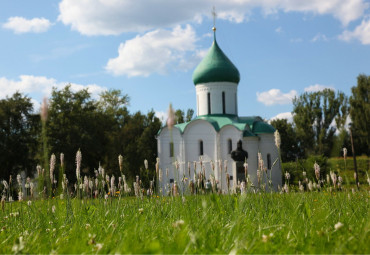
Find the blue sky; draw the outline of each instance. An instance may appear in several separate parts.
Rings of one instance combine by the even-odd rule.
[[[192,80],[192,72],[212,44],[212,6],[216,7],[217,42],[240,71],[241,79],[238,89],[239,116],[259,115],[263,118],[289,117],[292,110],[291,98],[304,92],[330,88],[350,95],[350,88],[356,84],[356,78],[361,72],[370,75],[370,2],[363,0],[327,0],[323,1],[271,0],[161,0],[157,1],[99,0],[80,1],[68,0],[1,0],[0,5],[0,98],[10,96],[17,90],[31,97],[37,111],[44,96],[49,96],[52,86],[60,88],[71,82],[73,89],[88,88],[95,98],[105,89],[120,89],[131,98],[129,108],[131,112],[139,111],[146,113],[152,109],[164,117],[170,102],[178,109],[196,108],[195,89]]]

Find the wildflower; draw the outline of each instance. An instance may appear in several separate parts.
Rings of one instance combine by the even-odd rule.
[[[103,245],[104,244],[98,243],[95,245],[95,250],[98,251],[102,249]]]
[[[64,165],[64,153],[60,153],[60,160],[61,166],[63,169]]]
[[[159,169],[158,177],[160,182],[162,182],[163,178],[163,173],[162,169]]]
[[[7,182],[5,181],[7,180],[3,180],[4,189],[8,189],[8,187],[9,187]]]
[[[160,173],[159,172],[159,166],[160,160],[157,156],[156,161],[155,168],[156,170],[156,174]]]
[[[289,186],[285,183],[283,187],[283,191],[286,191],[284,192],[289,193]]]
[[[278,149],[280,149],[281,141],[280,135],[277,129],[274,133],[275,140],[275,144]]]
[[[338,222],[338,223],[334,225],[335,230],[338,230],[344,226],[344,224],[340,222]]]
[[[55,154],[52,154],[50,160],[50,175],[51,183],[53,183],[54,169],[55,169],[56,159]]]
[[[43,99],[43,101],[41,107],[41,113],[40,111],[41,120],[44,122],[46,122],[48,115],[48,100],[45,96]]]
[[[262,237],[262,242],[266,243],[269,239],[273,237],[273,233],[271,233],[268,235],[263,234]]]
[[[306,178],[306,171],[304,171],[302,173],[304,178],[305,176]]]
[[[36,167],[38,176],[41,176],[42,174],[42,169],[40,165],[37,165]]]
[[[15,254],[17,254],[24,249],[24,243],[23,238],[21,235],[17,240],[15,244],[13,245],[12,250]]]
[[[316,178],[318,181],[320,178],[320,167],[315,161],[314,165],[314,169]]]
[[[172,129],[175,123],[175,116],[174,111],[172,107],[172,104],[170,104],[168,110],[167,127],[168,125],[169,130],[173,130]]]
[[[123,164],[123,157],[124,156],[120,155],[118,157],[120,171],[122,174]]]
[[[22,175],[18,174],[16,179],[17,179],[18,186],[19,185],[21,185],[21,176]]]
[[[183,226],[185,222],[184,221],[180,219],[181,220],[177,220],[177,221],[173,223],[173,227],[177,228],[178,227],[182,227]]]
[[[27,200],[27,205],[30,206],[31,206],[32,202],[30,199],[28,202]]]
[[[107,200],[109,196],[107,195],[109,194],[105,194],[105,200]]]
[[[335,173],[331,171],[330,170],[330,175],[335,189],[337,181],[337,177]]]
[[[148,161],[146,158],[144,161],[144,166],[147,171],[148,169]]]
[[[85,226],[85,229],[88,230],[91,226],[88,222]]]
[[[344,160],[346,160],[347,154],[347,150],[344,146],[343,150],[343,154]]]
[[[21,201],[23,200],[23,192],[21,191],[19,192],[18,193],[18,200]]]
[[[308,184],[308,188],[311,192],[313,189],[313,185],[312,181],[309,181]]]
[[[248,165],[247,160],[245,157],[245,161],[243,165],[244,166],[245,176],[249,175],[248,174]]]
[[[329,186],[330,183],[330,177],[328,173],[326,176],[326,181]]]
[[[302,193],[304,191],[304,187],[301,183],[301,181],[299,181],[299,189]]]
[[[56,208],[54,204],[52,207],[52,213],[54,214],[56,210]]]
[[[82,155],[80,150],[78,150],[76,154],[76,176],[78,180],[80,177],[80,169],[81,167]]]
[[[288,181],[290,178],[290,173],[288,172],[285,173],[285,177]]]
[[[139,211],[138,212],[141,214],[143,214],[144,210],[145,209],[141,208],[137,210]]]

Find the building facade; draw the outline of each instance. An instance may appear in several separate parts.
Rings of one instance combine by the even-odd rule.
[[[189,122],[178,124],[171,129],[166,126],[161,129],[157,137],[158,155],[163,175],[161,183],[163,191],[167,184],[178,183],[185,177],[187,181],[194,180],[194,169],[198,174],[203,167],[206,178],[215,178],[218,189],[225,193],[227,189],[227,174],[231,190],[235,188],[238,181],[245,181],[245,174],[240,172],[231,156],[231,152],[235,150],[240,140],[242,147],[248,154],[247,163],[250,180],[256,188],[267,182],[266,175],[271,178],[272,186],[275,191],[282,182],[282,176],[278,150],[275,145],[274,128],[258,116],[244,117],[238,116],[237,90],[239,85],[240,77],[239,71],[219,47],[214,35],[214,41],[207,54],[194,71],[193,78],[196,94],[196,118]],[[258,152],[264,161],[264,177],[258,178]]]

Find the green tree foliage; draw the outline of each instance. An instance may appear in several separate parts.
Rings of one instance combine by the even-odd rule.
[[[175,111],[175,116],[177,125],[182,123],[191,121],[193,119],[194,111],[193,109],[189,108],[186,112],[186,116],[184,111],[179,109]]]
[[[350,98],[350,115],[352,122],[352,130],[354,139],[355,149],[357,154],[365,154],[370,155],[370,104],[369,100],[370,86],[370,76],[362,74],[357,77],[357,86],[352,87],[352,94]]]
[[[287,121],[287,119],[275,119],[277,120],[272,120],[270,124],[273,126],[279,131],[281,139],[281,157],[283,162],[291,161],[295,160],[297,156],[300,156],[300,154],[298,146],[296,134],[292,124]]]
[[[305,155],[314,154],[322,154],[326,156],[330,156],[330,151],[333,144],[334,136],[337,128],[342,128],[348,115],[348,108],[347,97],[341,92],[336,93],[332,90],[327,89],[317,92],[305,92],[297,98],[293,99],[293,118],[296,129],[297,137],[299,144]],[[335,120],[336,129],[332,124]]]
[[[40,125],[39,116],[33,114],[33,107],[30,98],[24,96],[17,92],[12,97],[0,100],[0,179],[8,179],[10,175],[15,175],[21,171],[25,171],[29,176],[35,167],[35,156],[37,149],[38,134],[40,130]]]
[[[193,109],[188,109],[186,115],[186,122],[188,122],[192,120],[193,119],[194,111]]]
[[[64,152],[66,164],[65,170],[71,182],[75,180],[75,158],[77,150],[80,149],[82,153],[82,174],[86,174],[91,173],[93,168],[98,166],[99,160],[103,157],[106,142],[105,135],[105,131],[110,123],[109,119],[98,111],[96,102],[92,100],[90,94],[86,89],[75,92],[72,91],[69,84],[65,88],[59,91],[54,88],[51,95],[48,118],[46,124],[49,147],[49,152],[58,155]]]
[[[177,124],[184,123],[185,121],[184,115],[184,111],[183,111],[179,109],[175,111],[175,117]]]

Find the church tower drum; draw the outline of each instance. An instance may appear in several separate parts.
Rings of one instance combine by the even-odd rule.
[[[197,107],[197,116],[220,114],[227,115],[238,115],[237,98],[237,87],[240,80],[240,76],[239,71],[219,47],[215,37],[212,45],[205,57],[196,68],[193,74],[193,81],[196,87]]]

